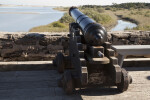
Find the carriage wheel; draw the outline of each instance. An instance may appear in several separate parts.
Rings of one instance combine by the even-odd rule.
[[[64,74],[63,85],[64,90],[66,93],[67,94],[72,94],[75,89],[74,84],[74,82],[71,75],[70,71],[66,71]]]
[[[122,68],[122,71],[121,82],[117,84],[117,89],[118,87],[119,92],[123,92],[127,90],[130,82],[129,80],[129,76],[126,70]]]
[[[64,71],[64,65],[65,67],[64,59],[64,55],[62,53],[58,53],[57,56],[57,60],[56,58],[57,62],[56,60],[57,65],[57,69],[59,73],[63,73]]]

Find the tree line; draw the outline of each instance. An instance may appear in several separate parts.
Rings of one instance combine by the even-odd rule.
[[[136,9],[142,8],[146,9],[150,9],[150,3],[141,3],[137,2],[139,3],[122,3],[120,4],[114,3],[111,5],[102,6],[100,5],[83,5],[82,8],[106,8],[104,9],[108,10],[112,8],[118,8],[131,9],[131,8]]]

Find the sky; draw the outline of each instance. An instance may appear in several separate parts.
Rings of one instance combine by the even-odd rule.
[[[113,3],[118,3],[116,4],[131,2],[143,2],[150,3],[150,0],[0,0],[0,4],[6,4],[21,5],[37,5],[52,6],[71,6],[86,5],[111,5]]]

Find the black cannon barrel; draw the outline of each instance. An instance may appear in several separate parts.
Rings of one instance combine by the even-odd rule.
[[[104,27],[101,25],[97,23],[93,20],[84,14],[80,11],[79,10],[77,7],[71,7],[69,10],[70,17],[71,15],[76,22],[77,23],[79,24],[80,28],[81,28],[86,42],[91,45],[101,45],[105,42],[107,41],[107,33]]]

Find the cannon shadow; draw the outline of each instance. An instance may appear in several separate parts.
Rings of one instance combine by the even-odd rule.
[[[144,67],[140,66],[142,67],[123,67],[128,71],[150,71],[150,67]]]
[[[147,79],[150,80],[150,76],[147,76]]]
[[[88,88],[76,90],[76,94],[90,96],[103,96],[112,95],[119,94],[121,93],[117,90],[118,89],[113,87],[109,88],[102,87],[96,88],[98,87],[91,87],[93,88]]]

